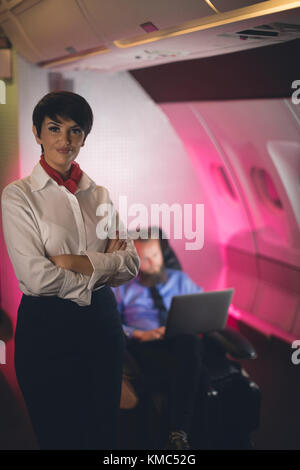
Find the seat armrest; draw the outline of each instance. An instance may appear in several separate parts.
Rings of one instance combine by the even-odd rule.
[[[227,326],[225,329],[212,332],[206,334],[207,337],[218,345],[222,347],[225,352],[230,354],[233,358],[240,359],[254,359],[257,357],[257,353],[249,341],[238,332],[230,327]]]

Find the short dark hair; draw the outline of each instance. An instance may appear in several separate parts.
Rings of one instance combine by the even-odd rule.
[[[80,95],[69,91],[55,91],[47,94],[38,102],[33,111],[32,119],[35,126],[36,126],[38,137],[40,137],[42,125],[46,116],[53,120],[57,120],[57,117],[60,116],[65,119],[71,119],[78,124],[85,134],[84,141],[91,130],[93,123],[93,113],[91,108],[87,101]]]

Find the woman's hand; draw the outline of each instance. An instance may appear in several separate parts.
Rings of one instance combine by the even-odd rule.
[[[117,230],[116,235],[117,239],[108,239],[108,244],[106,248],[105,253],[112,253],[115,251],[119,251],[117,250],[124,251],[126,248],[127,244],[126,240],[120,240],[119,237],[119,233]]]
[[[49,260],[58,267],[69,270],[86,275],[90,276],[94,273],[94,269],[88,257],[85,255],[61,254],[63,255],[49,256],[48,257]],[[112,253],[119,250],[123,252],[126,248],[127,244],[126,240],[119,240],[119,233],[117,230],[117,239],[109,239],[108,244],[106,248],[105,253]]]

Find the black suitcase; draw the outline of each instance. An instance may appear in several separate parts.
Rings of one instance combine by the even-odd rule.
[[[253,448],[251,436],[252,432],[258,428],[259,424],[261,395],[259,387],[249,378],[238,362],[224,358],[223,364],[219,364],[218,368],[209,367],[206,371],[206,376],[200,391],[190,436],[191,447],[194,449],[249,449]]]
[[[223,351],[218,351],[214,345],[206,344],[201,384],[199,388],[199,396],[196,404],[194,417],[189,438],[191,450],[204,449],[210,450],[217,449],[254,449],[251,436],[252,432],[257,429],[259,425],[261,394],[259,387],[250,379],[246,372],[237,361],[229,359],[225,356]],[[145,444],[147,449],[163,449],[166,443],[168,434],[168,395],[162,392],[152,393],[148,402],[147,413],[144,412],[144,423],[147,422],[148,431]]]

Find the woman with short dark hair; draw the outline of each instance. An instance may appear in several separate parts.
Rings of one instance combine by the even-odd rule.
[[[102,203],[111,208],[118,226],[118,215],[112,205],[107,188],[97,185],[80,167],[75,160],[92,127],[94,114],[84,98],[74,93],[61,91],[47,94],[38,103],[33,112],[33,131],[36,141],[42,148],[42,154],[31,175],[11,183],[2,192],[3,229],[9,255],[23,295],[19,306],[15,338],[15,365],[17,378],[41,449],[118,449],[118,425],[124,343],[124,337],[120,318],[110,286],[123,284],[138,274],[139,260],[131,239],[122,240],[118,235],[113,236],[112,218],[99,217],[95,211]],[[102,237],[97,236],[96,227],[100,220],[106,228]]]

